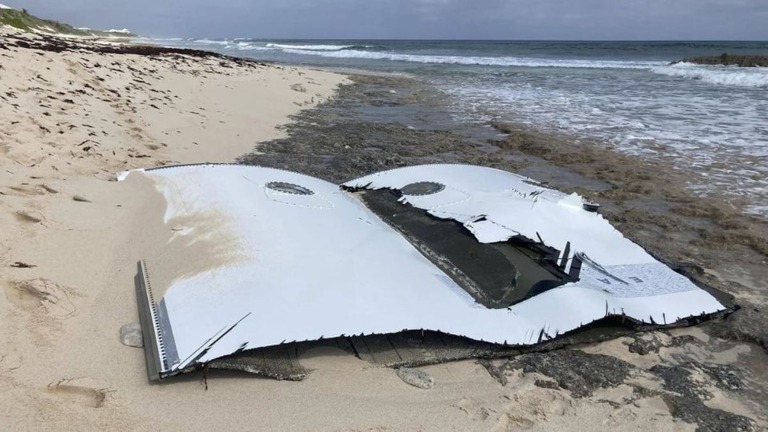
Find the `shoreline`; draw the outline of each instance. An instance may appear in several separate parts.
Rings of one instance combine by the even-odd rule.
[[[423,368],[436,378],[436,388],[427,392],[404,385],[391,369],[378,368],[330,346],[309,351],[298,360],[314,373],[298,384],[224,372],[212,372],[204,390],[199,374],[156,385],[147,383],[143,351],[119,344],[119,326],[137,320],[133,283],[136,261],[173,234],[161,221],[165,203],[139,183],[111,181],[120,170],[164,164],[204,162],[257,162],[338,181],[389,167],[444,161],[467,162],[519,171],[557,187],[576,185],[595,194],[612,179],[591,178],[558,158],[564,150],[546,147],[548,138],[504,142],[491,131],[471,138],[452,128],[421,84],[404,78],[374,76],[346,79],[334,74],[285,65],[229,67],[202,59],[171,60],[140,57],[130,65],[145,83],[120,79],[131,54],[78,54],[59,72],[81,71],[75,78],[93,89],[54,80],[58,54],[29,54],[22,71],[0,69],[0,77],[20,76],[15,104],[35,111],[14,121],[6,110],[0,116],[18,129],[0,136],[0,151],[5,157],[0,172],[0,222],[13,230],[5,232],[0,253],[0,338],[0,384],[8,388],[0,400],[0,414],[16,428],[78,430],[89,428],[132,430],[184,430],[213,427],[309,430],[508,430],[513,428],[592,430],[595,418],[605,419],[603,425],[628,430],[693,430],[697,423],[715,428],[719,411],[731,427],[742,426],[746,416],[765,426],[756,389],[768,383],[765,352],[752,343],[759,343],[765,320],[750,310],[702,326],[630,335],[605,342],[579,345],[552,353],[527,355],[508,360],[452,362]],[[611,204],[609,217],[634,233],[643,245],[659,251],[652,228],[667,229],[660,221],[668,214],[664,205],[652,208],[661,212],[645,225],[632,216],[629,194],[598,196],[598,201]],[[711,259],[726,258],[721,265],[739,264],[738,257],[714,249]],[[262,86],[243,92],[254,73],[264,80]],[[596,167],[595,155],[579,152],[584,167]],[[704,267],[704,282],[720,278],[717,268]],[[701,388],[713,396],[707,406],[692,390]],[[752,291],[754,308],[763,308],[764,294]],[[681,249],[671,245],[664,258],[678,260]],[[235,142],[237,146],[205,149],[205,143]],[[723,388],[718,379],[733,379],[738,388]],[[723,274],[724,286],[738,280],[738,274]],[[8,267],[16,262],[37,266],[30,268]],[[84,90],[76,100],[65,92]],[[701,419],[673,415],[681,410]],[[324,96],[311,98],[319,86]],[[334,94],[329,87],[344,82]],[[81,130],[85,137],[69,137]],[[112,146],[117,140],[131,145]],[[28,147],[39,141],[42,149]]]
[[[746,369],[733,373],[762,377],[754,383],[757,390],[765,387],[767,376],[761,364],[766,364],[768,342],[767,321],[759,315],[768,301],[762,281],[768,278],[765,222],[715,199],[700,199],[684,187],[685,175],[655,161],[648,161],[600,146],[597,142],[583,142],[577,146],[564,143],[564,137],[520,127],[497,125],[506,135],[489,138],[487,131],[438,126],[427,89],[417,82],[408,79],[366,76],[350,76],[356,85],[342,87],[340,98],[297,116],[297,122],[286,127],[289,137],[263,144],[260,153],[241,158],[242,162],[296,171],[336,182],[371,172],[420,163],[473,163],[508,170],[531,177],[566,192],[576,192],[601,204],[601,211],[615,226],[658,258],[703,286],[717,289],[735,296],[740,309],[727,317],[712,320],[688,329],[662,330],[570,349],[604,353],[611,346],[610,355],[625,361],[633,343],[644,344],[646,340],[676,340],[691,331],[702,331],[701,335],[682,343],[683,351],[703,351],[711,362],[724,345],[744,354],[726,362]],[[699,356],[680,355],[674,359],[656,359],[659,368],[699,361]],[[760,404],[753,394],[753,407]],[[681,377],[687,373],[679,369]]]

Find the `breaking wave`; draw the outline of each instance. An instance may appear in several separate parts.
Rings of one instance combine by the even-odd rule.
[[[265,47],[271,48],[291,50],[312,51],[337,51],[356,47],[353,45],[294,45],[288,44],[268,43]]]
[[[200,39],[189,39],[188,42],[205,45],[228,45],[229,43],[228,41],[224,40],[220,40]]]
[[[768,68],[745,68],[733,66],[705,66],[688,63],[679,63],[674,65],[654,68],[651,70],[655,73],[675,77],[685,78],[707,82],[711,84],[746,87],[768,87]]]
[[[541,67],[609,69],[649,69],[665,64],[664,62],[624,61],[598,60],[577,60],[549,59],[518,57],[497,57],[421,55],[351,49],[322,51],[318,50],[313,51],[294,47],[290,48],[282,48],[284,52],[300,55],[313,55],[332,58],[383,60],[430,64],[444,64],[496,66]]]

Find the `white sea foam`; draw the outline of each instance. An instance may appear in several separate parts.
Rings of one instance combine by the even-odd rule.
[[[768,192],[764,180],[768,174],[768,133],[765,98],[768,90],[768,68],[745,68],[684,64],[669,65],[666,61],[647,60],[652,56],[623,55],[605,59],[570,59],[559,57],[543,58],[525,54],[521,50],[499,51],[447,48],[431,45],[391,44],[397,51],[376,46],[346,45],[342,43],[258,41],[252,39],[206,40],[182,40],[174,45],[223,50],[233,54],[290,62],[300,58],[305,63],[325,59],[322,63],[356,67],[364,61],[376,68],[392,69],[421,76],[452,96],[454,116],[461,120],[474,122],[495,119],[510,119],[542,129],[566,133],[574,137],[603,139],[627,153],[671,161],[679,168],[700,174],[691,178],[690,189],[703,195],[718,191],[748,199],[751,205],[748,211],[768,217]],[[454,74],[452,68],[438,68],[442,65],[468,65]],[[418,67],[424,64],[436,65],[430,68]]]
[[[211,45],[228,45],[229,43],[228,41],[224,40],[220,40],[198,39],[194,39],[189,42],[196,44]]]
[[[326,51],[301,49],[296,47],[286,48],[282,50],[291,54],[311,55],[334,58],[342,58],[397,61],[430,64],[482,65],[491,66],[544,67],[575,68],[589,68],[648,69],[666,64],[663,62],[627,61],[595,60],[570,60],[515,57],[450,56],[422,55],[375,51],[365,51],[353,49]]]
[[[314,51],[337,51],[342,50],[354,47],[351,45],[294,45],[288,44],[268,43],[265,47],[271,48],[291,50]]]
[[[768,173],[768,133],[765,129],[765,100],[755,88],[697,84],[694,80],[678,80],[649,71],[631,74],[616,80],[595,80],[594,75],[560,69],[548,74],[548,85],[543,87],[535,75],[514,75],[514,84],[501,85],[496,75],[481,76],[469,81],[466,76],[450,78],[440,86],[454,96],[454,115],[461,120],[508,118],[542,129],[566,133],[575,137],[602,138],[628,154],[673,161],[679,168],[698,173],[701,177],[692,176],[690,187],[696,194],[707,195],[715,191],[748,199],[753,206],[747,211],[767,217],[768,188],[763,185]],[[648,84],[638,85],[647,73]]]
[[[673,65],[653,68],[652,72],[674,77],[678,77],[704,81],[712,84],[749,87],[768,87],[768,68],[746,68],[734,66],[713,66],[697,65],[689,63],[680,63]]]
[[[228,45],[224,48],[229,49],[233,49],[241,51],[270,51],[275,49],[267,47],[256,45],[252,42],[242,41],[236,41],[235,39],[236,43]]]

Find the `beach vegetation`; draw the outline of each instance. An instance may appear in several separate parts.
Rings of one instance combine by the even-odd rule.
[[[0,25],[9,26],[24,31],[31,32],[54,33],[81,36],[114,37],[115,34],[108,32],[95,30],[79,29],[68,24],[53,20],[39,18],[31,14],[25,9],[20,10],[12,9],[0,9]],[[132,37],[137,35],[127,33],[119,35],[122,37]]]

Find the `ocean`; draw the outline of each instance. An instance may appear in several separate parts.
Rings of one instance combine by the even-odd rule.
[[[493,121],[508,122],[572,137],[573,141],[598,140],[622,152],[653,160],[662,160],[690,174],[688,187],[701,197],[719,196],[743,205],[744,212],[768,219],[768,68],[748,68],[669,64],[684,57],[727,54],[768,54],[768,42],[575,42],[529,41],[287,40],[235,39],[150,39],[157,44],[211,50],[227,54],[285,63],[343,70],[360,70],[402,74],[428,83],[445,95],[445,108],[456,122],[486,125]]]

